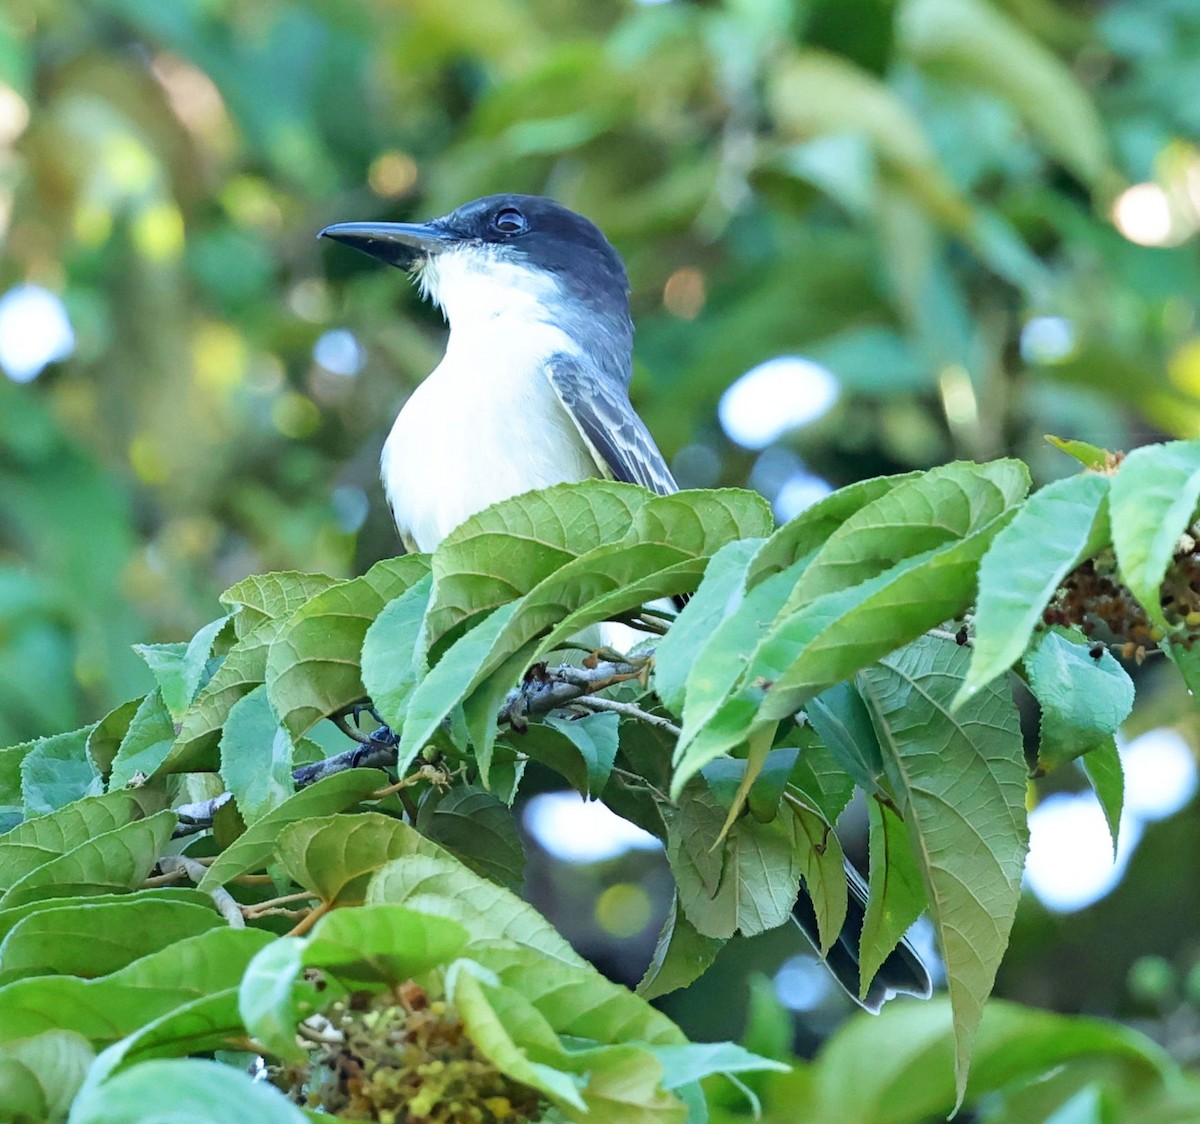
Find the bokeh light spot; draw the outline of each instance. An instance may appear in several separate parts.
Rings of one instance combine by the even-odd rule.
[[[655,837],[614,813],[599,801],[585,801],[578,793],[566,791],[538,794],[525,805],[523,816],[525,827],[537,842],[550,854],[561,861],[582,863],[604,861],[618,856],[632,849],[656,849],[662,846]]]
[[[1030,319],[1023,327],[1020,338],[1020,354],[1026,362],[1044,365],[1060,362],[1070,356],[1076,347],[1075,330],[1070,321],[1063,317],[1051,316],[1041,316]]]
[[[141,256],[152,262],[163,263],[175,260],[182,254],[185,237],[183,217],[177,207],[168,202],[159,202],[144,208],[135,217],[131,226],[131,235],[134,246]]]
[[[797,955],[788,959],[778,970],[773,980],[776,997],[785,1008],[796,1011],[811,1011],[823,1005],[830,996],[832,979],[826,966],[813,955]]]
[[[359,373],[365,361],[365,351],[355,336],[347,329],[335,329],[323,333],[316,342],[313,348],[313,359],[320,366],[331,373],[346,377],[351,377]]]
[[[292,392],[281,395],[273,404],[271,413],[273,424],[280,433],[294,439],[302,439],[312,435],[316,430],[320,421],[319,409],[310,399],[301,394]]]
[[[1131,186],[1119,195],[1113,205],[1111,215],[1113,223],[1124,237],[1137,244],[1152,247],[1167,246],[1177,241],[1171,202],[1165,190],[1157,184],[1148,182]]]
[[[47,364],[66,358],[74,350],[75,336],[63,302],[57,295],[36,285],[26,284],[12,288],[0,298],[0,366],[13,382],[27,382],[37,377]]]
[[[217,322],[201,324],[193,337],[193,361],[197,384],[222,394],[227,394],[242,383],[245,377],[248,364],[246,344],[241,334],[230,325]]]
[[[640,933],[650,921],[653,910],[652,903],[644,888],[632,883],[618,883],[605,889],[596,901],[594,915],[598,925],[608,933],[620,939],[627,939]]]
[[[719,403],[719,418],[724,431],[734,441],[746,448],[762,449],[792,429],[810,423],[824,415],[837,400],[839,389],[836,377],[825,367],[799,356],[782,356],[767,361],[746,372],[725,391]]]
[[[27,102],[17,91],[7,84],[0,82],[0,146],[9,146],[19,138],[27,126],[30,118],[30,111]]]
[[[383,153],[371,163],[368,173],[368,182],[372,190],[381,197],[394,197],[406,193],[415,186],[418,175],[418,168],[414,159],[404,151],[394,150]]]
[[[663,295],[663,305],[670,314],[684,320],[693,320],[700,314],[706,301],[706,285],[704,277],[700,270],[692,267],[684,267],[673,272],[665,283]]]
[[[1185,739],[1174,729],[1162,727],[1148,731],[1121,748],[1121,757],[1125,775],[1125,807],[1129,813],[1145,821],[1156,821],[1177,812],[1191,800],[1197,789],[1197,766],[1194,753]]]

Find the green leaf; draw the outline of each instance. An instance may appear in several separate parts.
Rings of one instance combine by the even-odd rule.
[[[819,812],[793,796],[787,799],[785,809],[795,820],[795,857],[816,917],[820,953],[826,956],[845,924],[848,905],[844,852],[831,826]]]
[[[784,815],[767,824],[747,816],[737,820],[720,847],[712,848],[723,828],[727,812],[703,781],[697,780],[684,789],[677,808],[668,815],[667,854],[683,910],[700,935],[723,940],[737,933],[748,936],[779,926],[789,917],[799,889],[801,844],[796,818]]]
[[[237,802],[238,811],[247,825],[253,823],[288,799],[295,791],[292,775],[294,748],[289,734],[281,727],[269,700],[265,685],[260,685],[235,703],[230,709],[220,739],[221,777]]]
[[[224,924],[214,909],[197,904],[129,895],[104,901],[45,908],[31,913],[15,924],[0,943],[0,984],[22,976],[54,974],[76,975],[90,978],[107,975],[150,952]]]
[[[327,575],[292,571],[277,571],[271,573],[252,575],[235,584],[220,595],[220,601],[235,610],[236,635],[240,641],[268,620],[285,620],[312,597],[342,582]]]
[[[840,764],[835,756],[823,742],[819,740],[812,728],[796,730],[796,739],[800,744],[801,750],[789,781],[809,803],[820,810],[828,822],[836,823],[852,798],[855,790],[855,781]]]
[[[363,698],[366,692],[360,677],[359,659],[367,629],[385,605],[429,573],[429,559],[421,554],[380,561],[364,575],[318,594],[293,613],[271,645],[267,659],[265,680],[271,701],[285,728],[297,739],[308,731],[318,720]]]
[[[135,890],[147,876],[161,854],[178,820],[172,811],[165,810],[143,819],[138,819],[91,838],[15,880],[0,899],[0,907],[7,908],[44,897],[61,897],[105,891],[120,892]]]
[[[714,630],[745,595],[749,570],[764,541],[760,539],[740,539],[725,545],[712,557],[699,587],[672,624],[667,634],[658,641],[654,656],[654,690],[665,706],[677,715],[682,714],[687,680],[697,654],[708,641]]]
[[[909,0],[898,9],[897,41],[905,55],[932,70],[988,91],[1022,116],[1053,154],[1085,183],[1094,186],[1108,166],[1106,133],[1094,103],[1067,65],[1020,24],[983,0]]]
[[[585,765],[587,782],[583,795],[597,797],[603,790],[611,773],[618,747],[619,716],[612,712],[587,714],[579,719],[565,719],[550,715],[543,720],[543,724],[561,733],[577,750]]]
[[[26,815],[44,815],[82,798],[100,793],[104,788],[87,754],[87,740],[95,726],[89,726],[78,730],[35,740],[28,752],[23,753],[20,764],[22,792]]]
[[[485,988],[469,970],[456,973],[452,1001],[464,1023],[467,1035],[481,1054],[508,1077],[538,1090],[560,1107],[570,1106],[586,1113],[587,1107],[571,1075],[543,1062],[532,1060],[530,1054],[555,1055],[556,1035],[521,996],[511,990],[497,987]],[[542,1042],[515,1041],[509,1026],[524,1040],[535,1034]],[[544,1043],[542,1050],[530,1049]]]
[[[649,1051],[663,1066],[663,1088],[674,1089],[712,1075],[770,1070],[787,1073],[792,1067],[783,1062],[761,1057],[740,1046],[730,1042],[694,1043],[650,1046]]]
[[[467,931],[455,921],[387,904],[339,910],[322,918],[306,938],[282,938],[263,948],[245,970],[238,993],[238,1009],[247,1031],[266,1049],[281,1058],[303,1061],[308,1053],[296,1043],[296,1025],[322,1008],[324,1002],[317,988],[301,977],[309,969],[320,969],[352,990],[369,984],[397,984],[455,960],[467,942]]]
[[[1041,769],[1048,771],[1109,742],[1132,710],[1134,699],[1134,685],[1125,670],[1106,648],[1095,657],[1089,644],[1074,643],[1059,632],[1051,630],[1045,633],[1024,660],[1029,685],[1041,708],[1039,762]]]
[[[0,749],[0,836],[19,824],[24,817],[24,804],[21,792],[21,763],[33,747],[34,741],[24,743]]]
[[[115,789],[127,786],[134,782],[139,784],[156,773],[170,752],[176,737],[174,722],[159,690],[155,690],[143,699],[133,717],[110,766],[109,789]]]
[[[867,792],[875,791],[883,768],[882,755],[869,713],[856,686],[849,681],[835,685],[810,700],[804,707],[808,720],[824,746],[846,773]]]
[[[891,808],[876,799],[868,799],[870,876],[868,898],[862,926],[859,953],[860,998],[865,999],[877,972],[927,905],[922,877],[905,824]]]
[[[951,702],[967,667],[967,653],[953,643],[925,637],[862,672],[860,684],[884,753],[885,769],[907,823],[945,959],[954,1014],[956,1083],[960,1099],[965,1086],[973,1039],[1008,938],[1019,897],[1021,875],[1028,842],[1025,808],[1026,768],[1017,711],[1009,693],[993,684],[980,690],[952,714]]]
[[[918,477],[917,472],[898,475],[866,479],[844,487],[820,499],[777,530],[761,547],[750,568],[747,584],[751,588],[773,573],[777,573],[811,557],[847,519],[900,485]]]
[[[107,776],[120,746],[136,714],[147,696],[142,696],[122,703],[103,717],[92,730],[87,739],[87,755],[97,772],[102,776]]]
[[[13,1121],[32,1120],[65,1120],[74,1098],[94,1057],[94,1052],[85,1038],[71,1031],[49,1030],[36,1036],[7,1042],[0,1048],[0,1118]]]
[[[1053,482],[1030,497],[1008,526],[999,532],[980,564],[973,653],[965,693],[984,685],[1009,668],[1021,656],[1054,593],[1068,573],[1082,561],[1106,545],[1109,536],[1108,499],[1110,477],[1085,473]]]
[[[472,944],[510,941],[536,949],[547,965],[556,960],[577,969],[587,964],[533,907],[505,889],[471,871],[438,846],[401,823],[408,846],[405,856],[388,862],[376,872],[368,887],[367,904],[392,903],[422,910],[428,902],[436,903],[430,909],[461,922],[469,932]]]
[[[402,728],[408,701],[425,671],[425,619],[431,596],[433,576],[427,575],[385,606],[366,632],[361,653],[363,683],[374,707],[395,732]]]
[[[412,829],[402,821],[376,812],[303,819],[289,825],[279,833],[276,850],[280,863],[294,881],[315,893],[326,903],[354,904],[363,902],[371,874],[392,859],[410,853],[412,846]]]
[[[625,535],[636,512],[652,497],[639,486],[612,481],[590,480],[580,483],[564,484],[510,498],[475,515],[448,535],[431,558],[435,590],[427,619],[430,644],[464,621],[489,612],[521,596],[568,561],[603,544],[615,542]]]
[[[431,789],[422,803],[416,822],[417,831],[445,848],[474,872],[518,894],[524,885],[525,856],[521,836],[514,816],[503,800],[478,786],[462,785],[446,790]]]
[[[1112,539],[1122,577],[1154,623],[1167,630],[1160,599],[1160,588],[1180,538],[1192,522],[1200,492],[1200,440],[1174,442],[1137,448],[1125,457],[1111,483]]]
[[[154,900],[170,904],[183,903],[204,908],[211,911],[213,907],[212,898],[191,887],[156,887],[140,890],[117,898],[109,894],[101,894],[48,898],[31,901],[15,907],[0,909],[0,942],[23,919],[47,909],[86,907],[99,904],[103,905],[115,900],[124,902]]]
[[[238,875],[264,867],[274,852],[279,835],[288,824],[312,817],[342,811],[356,804],[386,783],[386,774],[373,769],[352,769],[329,776],[301,790],[252,825],[231,845],[215,859],[199,884],[199,890],[212,891]]]
[[[27,874],[95,837],[162,809],[165,802],[161,794],[148,789],[122,791],[84,798],[47,815],[28,820],[0,838],[0,891],[5,891]]]
[[[90,980],[69,976],[50,976],[21,979],[0,987],[0,1041],[9,1041],[57,1028],[76,1031],[93,1042],[113,1042],[135,1031],[145,1023],[217,990],[236,986],[253,955],[276,939],[269,933],[252,929],[235,929],[222,926],[148,954],[110,975]]]
[[[1056,436],[1047,434],[1044,439],[1056,448],[1077,460],[1087,468],[1099,472],[1113,463],[1113,454],[1106,449],[1078,440],[1060,438]]]
[[[1002,460],[979,465],[968,462],[949,463],[896,485],[846,519],[828,538],[798,579],[784,611],[797,608],[822,595],[837,592],[879,576],[898,562],[968,537],[1020,501],[1030,487],[1028,469],[1020,461]]]
[[[162,698],[174,722],[180,720],[198,691],[215,640],[230,618],[226,616],[209,623],[197,632],[190,642],[183,644],[163,644],[133,645],[134,651],[145,660],[157,682]]]
[[[1080,763],[1104,811],[1113,845],[1114,861],[1116,856],[1124,794],[1124,779],[1122,763],[1114,738],[1110,737],[1080,758]]]
[[[681,906],[676,892],[658,937],[653,955],[637,987],[637,994],[649,1001],[691,984],[709,968],[725,943],[723,940],[702,935],[688,919]]]
[[[73,1107],[71,1124],[144,1124],[148,1105],[154,1105],[154,1124],[227,1124],[231,1121],[251,1119],[258,1124],[308,1124],[308,1117],[271,1084],[254,1080],[236,1069],[217,1062],[197,1059],[153,1059],[124,1070],[97,1088]],[[164,1103],[164,1090],[170,1090],[170,1102]]]

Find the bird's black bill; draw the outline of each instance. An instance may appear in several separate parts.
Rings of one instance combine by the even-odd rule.
[[[388,223],[350,222],[337,224],[324,228],[318,235],[347,245],[374,258],[403,269],[411,269],[421,261],[446,249],[459,240],[454,234],[435,223]]]

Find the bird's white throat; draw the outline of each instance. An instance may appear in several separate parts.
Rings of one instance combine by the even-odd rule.
[[[552,275],[497,258],[484,247],[465,246],[434,257],[421,271],[419,282],[428,296],[442,307],[451,328],[444,359],[413,393],[398,415],[383,450],[381,469],[384,486],[400,532],[407,547],[430,552],[461,522],[491,504],[526,491],[603,474],[590,449],[554,391],[544,367],[552,355],[579,352],[572,338],[552,322],[554,305],[562,298]]]

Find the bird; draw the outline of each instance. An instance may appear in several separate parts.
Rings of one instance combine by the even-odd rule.
[[[627,274],[621,257],[594,223],[548,197],[505,193],[476,199],[428,222],[345,222],[327,226],[318,234],[413,275],[422,295],[440,307],[450,327],[444,357],[401,407],[380,456],[383,486],[401,539],[407,549],[431,553],[458,525],[495,502],[551,485],[600,477],[641,485],[662,496],[679,490],[667,463],[629,398],[634,343]],[[858,997],[858,941],[868,889],[849,862],[846,870],[850,904],[847,923],[826,962],[853,1000],[876,1012],[892,993],[931,994],[931,978],[907,939],[886,959],[865,999]],[[802,891],[792,918],[815,946],[818,931],[811,904]]]

